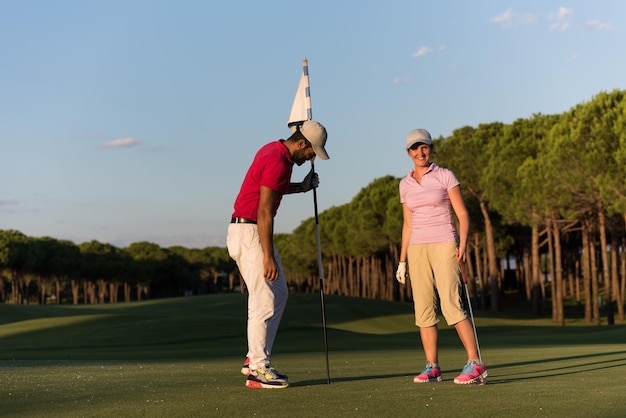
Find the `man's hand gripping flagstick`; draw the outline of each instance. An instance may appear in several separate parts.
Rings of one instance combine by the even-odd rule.
[[[305,122],[312,119],[312,115],[310,91],[308,68],[308,61],[305,57],[303,61],[303,70],[296,93],[287,125],[293,132]],[[324,342],[326,360],[327,382],[330,385],[329,357],[328,353],[327,332],[325,307],[324,296],[324,287],[323,283],[324,279],[319,224],[316,188],[313,188],[314,206],[316,233],[318,264],[320,286],[320,294]],[[315,174],[314,164],[311,160],[311,173]]]
[[[483,364],[478,338],[475,324],[474,319],[470,296],[468,288],[467,279],[465,260],[461,260],[460,264],[462,280],[464,284],[467,301],[470,313],[471,320],[475,338],[479,359],[480,363]],[[487,383],[487,378],[481,376],[479,382],[482,385]]]

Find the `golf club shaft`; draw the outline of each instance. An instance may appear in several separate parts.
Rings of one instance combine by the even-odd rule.
[[[461,261],[460,263],[462,279],[464,284],[466,296],[468,303],[473,330],[477,347],[478,354],[480,363],[482,364],[482,358],[476,329],[473,312],[471,300],[468,288],[465,262]]]
[[[313,189],[316,235],[319,279],[320,285],[320,295],[322,315],[324,342],[326,360],[327,382],[330,385],[329,356],[328,351],[327,334],[326,315],[325,311],[324,290],[323,264],[322,259],[321,244],[319,226],[317,198],[316,187]],[[311,165],[311,169],[314,173],[314,164],[312,160]]]

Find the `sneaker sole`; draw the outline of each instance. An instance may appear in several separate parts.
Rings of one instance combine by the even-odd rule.
[[[436,378],[428,379],[424,380],[415,378],[413,380],[414,383],[431,383],[440,382],[442,381],[442,377],[440,376]]]
[[[247,380],[246,382],[246,386],[247,388],[258,389],[280,389],[288,387],[290,385],[286,382],[277,382],[270,384],[271,383],[266,383],[255,381]]]
[[[483,374],[473,379],[466,381],[460,381],[455,378],[454,383],[457,384],[482,384],[486,383],[486,379],[488,376],[488,371],[485,371]]]

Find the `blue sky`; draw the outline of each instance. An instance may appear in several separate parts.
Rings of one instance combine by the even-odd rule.
[[[345,204],[374,179],[387,175],[404,176],[412,166],[404,150],[405,133],[417,127],[428,128],[434,137],[450,135],[455,128],[496,121],[508,123],[538,113],[559,114],[605,90],[626,89],[626,2],[621,0],[585,1],[351,1],[258,1],[128,0],[86,1],[0,0],[0,229],[14,229],[33,237],[47,236],[79,242],[97,240],[119,246],[146,240],[163,246],[182,245],[191,248],[223,245],[235,195],[255,152],[262,144],[291,134],[286,125],[305,56],[309,61],[313,117],[326,126],[329,136],[327,147],[331,160],[317,162],[319,211]],[[289,232],[314,214],[312,193],[286,196],[276,219],[276,232]],[[311,166],[295,167],[293,181],[301,181]]]

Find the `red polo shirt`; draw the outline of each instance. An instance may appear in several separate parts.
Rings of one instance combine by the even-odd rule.
[[[234,211],[231,217],[241,217],[257,221],[260,196],[260,187],[265,186],[279,193],[280,195],[275,206],[272,210],[272,215],[275,216],[281,201],[283,195],[289,190],[294,162],[288,149],[283,143],[283,139],[266,144],[258,151],[244,179],[239,193],[234,204]]]

